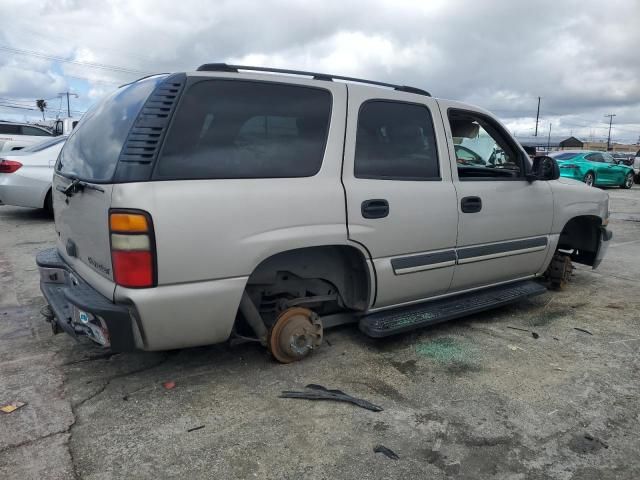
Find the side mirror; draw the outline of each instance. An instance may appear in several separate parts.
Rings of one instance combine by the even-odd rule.
[[[560,178],[560,169],[555,159],[548,156],[536,156],[533,160],[532,172],[526,177],[531,181],[536,179],[539,180],[554,180]]]

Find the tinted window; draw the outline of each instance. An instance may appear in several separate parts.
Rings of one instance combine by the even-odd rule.
[[[484,178],[489,179],[516,178],[520,177],[523,170],[523,156],[500,126],[493,120],[483,115],[471,112],[454,110],[449,112],[449,118],[456,156],[458,175],[460,179],[467,179]]]
[[[20,134],[21,130],[20,125],[4,124],[0,124],[0,134]]]
[[[111,94],[101,102],[85,113],[78,126],[63,147],[56,170],[65,175],[91,181],[104,182],[111,179],[115,170],[119,156],[130,129],[135,121],[147,98],[159,82],[163,80],[165,76],[154,76],[128,85]]]
[[[566,160],[571,159],[579,155],[576,153],[572,153],[566,152],[568,153],[563,153],[555,156],[553,157],[557,160]]]
[[[50,136],[52,135],[48,132],[38,128],[27,126],[22,126],[22,133],[23,135],[36,136]]]
[[[587,155],[585,158],[590,161],[595,162],[604,162],[604,159],[602,154],[600,153],[594,153]]]
[[[196,83],[184,94],[166,140],[155,176],[159,178],[184,179],[207,178],[266,178],[311,176],[317,173],[321,166],[328,131],[331,108],[331,93],[321,89],[263,82],[216,80],[207,80]]]
[[[354,175],[359,178],[412,180],[433,179],[439,177],[438,159],[433,126],[430,112],[425,106],[389,101],[368,101],[362,105],[359,115],[356,143]]]

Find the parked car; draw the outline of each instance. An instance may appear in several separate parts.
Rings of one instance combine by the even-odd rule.
[[[42,142],[53,135],[52,131],[44,127],[32,124],[26,124],[0,121],[0,152],[13,151],[20,150],[28,146]]]
[[[64,135],[68,136],[73,130],[79,122],[78,118],[65,117],[57,119],[53,122],[52,129],[54,135]]]
[[[613,152],[615,153],[611,153],[611,155],[614,159],[614,160],[617,164],[621,164],[629,166],[632,166],[635,155],[631,152]]]
[[[617,186],[627,189],[633,187],[634,179],[633,169],[629,166],[617,164],[612,156],[605,152],[582,150],[576,150],[574,151],[564,151],[554,152],[549,155],[559,163],[561,176],[582,181],[589,186]]]
[[[53,170],[54,165],[60,151],[66,139],[64,136],[58,136],[15,152],[7,152],[0,157],[0,204],[37,208],[43,208],[52,213],[52,198],[51,194]]]
[[[115,351],[171,349],[224,342],[231,337],[260,341],[281,363],[299,360],[321,345],[324,328],[355,322],[366,335],[377,337],[393,335],[522,299],[547,290],[535,278],[561,285],[571,273],[571,260],[597,268],[608,246],[608,194],[560,176],[556,161],[546,156],[532,161],[502,123],[487,111],[459,102],[436,99],[421,89],[316,73],[224,65],[207,63],[194,72],[151,76],[122,87],[90,110],[66,142],[54,170],[53,193],[57,245],[37,255],[43,293],[51,308],[45,312],[54,330],[88,338]],[[468,153],[474,162],[457,163],[459,152]]]
[[[638,150],[634,159],[633,167],[635,178],[636,183],[640,183],[640,150]]]

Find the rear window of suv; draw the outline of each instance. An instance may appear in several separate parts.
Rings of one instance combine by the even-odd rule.
[[[158,83],[164,79],[165,75],[146,78],[119,89],[86,112],[83,117],[63,148],[56,170],[63,175],[93,182],[108,182],[113,176],[122,149],[131,128],[147,99]]]
[[[330,92],[325,89],[267,82],[228,80],[203,80],[193,85],[184,93],[165,142],[154,176],[158,179],[276,178],[313,176],[320,170],[328,132],[332,102]]]

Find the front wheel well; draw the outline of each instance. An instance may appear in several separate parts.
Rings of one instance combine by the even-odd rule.
[[[557,249],[571,252],[571,257],[573,261],[587,265],[593,265],[599,245],[600,239],[600,230],[602,225],[602,221],[600,217],[588,215],[571,218],[565,225],[560,235]]]

